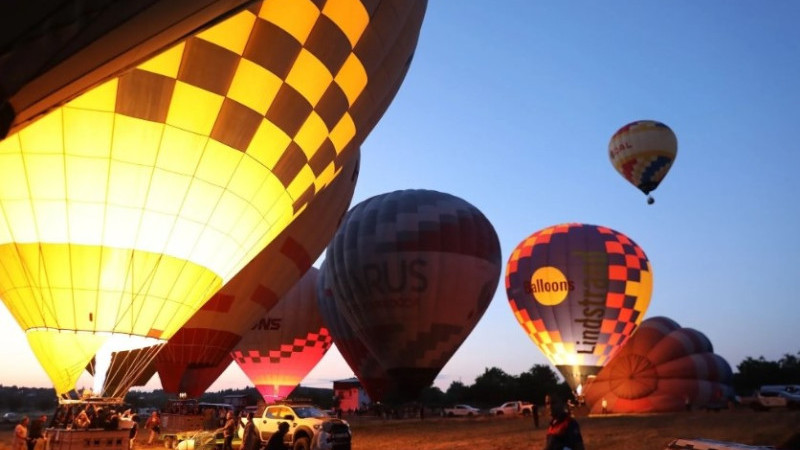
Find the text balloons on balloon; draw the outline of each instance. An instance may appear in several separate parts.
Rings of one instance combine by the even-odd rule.
[[[559,370],[573,389],[585,384],[588,378],[594,376],[624,343],[642,319],[649,305],[652,288],[652,271],[650,263],[642,249],[624,234],[607,227],[575,223],[568,223],[548,227],[534,233],[521,242],[510,255],[506,271],[506,289],[512,312],[529,337]]]
[[[413,400],[430,384],[473,329],[490,303],[496,289],[501,269],[498,237],[488,219],[473,205],[453,195],[429,190],[402,190],[375,196],[360,203],[351,209],[327,249],[325,262],[326,278],[331,286],[336,306],[362,341],[378,360],[397,389],[398,400]]]

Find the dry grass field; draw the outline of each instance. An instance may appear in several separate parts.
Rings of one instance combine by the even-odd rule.
[[[628,415],[614,415],[578,418],[587,450],[662,450],[673,438],[705,438],[754,445],[776,445],[787,439],[791,434],[800,432],[800,411],[780,411],[756,412],[745,409],[719,412],[696,412],[634,416]],[[353,430],[353,450],[403,450],[516,449],[538,450],[544,448],[545,436],[544,422],[539,429],[534,429],[532,419],[507,417],[451,418],[435,418],[399,420],[387,420],[354,417],[349,419]],[[0,431],[0,450],[10,450],[13,431],[6,428]],[[150,450],[163,449],[161,445],[149,447],[140,442],[147,437],[141,434],[137,450]]]
[[[754,445],[776,445],[788,438],[792,433],[800,432],[800,411],[781,411],[757,412],[746,410],[716,412],[698,412],[632,416],[613,415],[598,417],[578,417],[587,450],[662,450],[673,438],[705,438]],[[545,426],[534,429],[532,419],[514,418],[482,417],[472,419],[466,418],[448,419],[444,418],[398,421],[352,420],[353,449],[385,450],[402,449],[428,450],[485,449],[543,449],[545,441]]]

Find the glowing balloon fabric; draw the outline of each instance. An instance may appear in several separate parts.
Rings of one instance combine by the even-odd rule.
[[[426,190],[403,190],[376,196],[362,202],[351,209],[328,247],[325,264],[326,282],[330,283],[337,308],[352,327],[353,331],[376,357],[397,388],[401,399],[413,399],[430,384],[481,318],[495,292],[501,268],[498,238],[491,224],[479,210],[464,200],[448,194]]]
[[[316,297],[316,284],[319,270],[312,267],[300,280],[266,315],[251,323],[251,327],[234,349],[231,356],[252,382],[268,404],[285,399],[322,358],[332,344],[332,339],[324,325],[319,310]]]
[[[644,321],[620,351],[602,370],[585,392],[585,398],[593,413],[601,413],[602,398],[606,399],[609,411],[615,413],[642,413],[679,411],[684,409],[687,401],[692,405],[700,407],[710,404],[723,405],[731,393],[732,371],[728,363],[721,357],[713,352],[712,344],[705,335],[694,329],[680,327],[676,322],[665,317],[654,317]]]
[[[669,170],[677,155],[677,138],[671,129],[665,124],[650,120],[643,120],[630,123],[619,129],[612,137],[609,144],[609,157],[614,168],[628,181],[646,194],[656,189]],[[648,196],[648,203],[652,203],[652,198]]]
[[[269,1],[252,6],[81,95],[0,142],[0,296],[27,335],[31,347],[60,395],[73,388],[78,377],[94,355],[162,345],[204,302],[289,225],[320,189],[329,184],[356,150],[391,99],[408,67],[425,10],[425,1],[387,1],[364,4],[354,0],[332,0],[321,6],[306,0],[289,2]]]
[[[317,194],[295,220],[272,242],[202,307],[167,343],[154,359],[163,389],[172,394],[184,393],[191,398],[199,397],[218,378],[231,362],[230,352],[252,325],[252,318],[260,316],[271,309],[278,301],[306,272],[327,246],[348,208],[356,185],[360,157],[357,153],[346,164],[330,185]]]
[[[506,272],[506,286],[509,302],[514,315],[531,339],[560,371],[573,389],[585,382],[588,377],[596,374],[600,369],[616,352],[641,321],[650,301],[652,286],[652,270],[644,251],[624,234],[606,227],[574,223],[550,226],[534,233],[516,247],[509,259]]]
[[[249,0],[140,0],[133,2],[122,2],[107,0],[73,0],[69,1],[4,2],[0,19],[0,138],[5,137],[8,130],[16,131],[27,122],[111,76],[139,62],[195,32],[208,23],[254,2]]]

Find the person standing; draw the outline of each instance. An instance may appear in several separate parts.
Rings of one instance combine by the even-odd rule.
[[[560,405],[557,403],[552,403],[552,407],[551,416],[553,417],[549,424],[546,436],[546,443],[545,450],[585,450],[579,424],[567,411],[564,405]]]
[[[254,416],[253,412],[248,412],[246,418],[246,424],[243,430],[242,441],[240,450],[257,450],[260,445],[260,437],[259,437],[253,421]]]
[[[532,413],[534,424],[534,426],[537,430],[539,427],[539,415],[538,406],[535,402],[532,406]]]
[[[225,423],[222,428],[224,440],[223,445],[223,450],[232,450],[232,442],[234,435],[236,424],[232,412],[228,411],[226,415]]]
[[[148,440],[148,445],[152,445],[153,441],[160,432],[161,420],[159,415],[157,411],[153,411],[151,415],[146,422],[145,427],[150,430],[150,434]]]
[[[130,450],[134,450],[136,439],[138,432],[138,424],[139,418],[137,414],[134,414],[130,416],[131,423],[132,422],[129,434]]]
[[[46,425],[47,417],[46,415],[41,415],[40,417],[32,421],[30,427],[28,431],[28,450],[34,450],[39,439],[44,439],[44,430]]]
[[[264,450],[284,450],[287,448],[284,442],[285,436],[288,432],[290,427],[288,422],[281,422],[278,427],[278,431],[271,436]]]
[[[607,414],[607,405],[608,407],[607,401],[605,397],[603,397],[601,402],[602,414]]]
[[[73,427],[76,429],[88,429],[91,423],[91,420],[87,412],[88,407],[81,410],[75,418],[73,422]]]
[[[28,450],[28,442],[27,444],[29,418],[25,415],[15,427],[14,436],[12,446],[12,450]]]

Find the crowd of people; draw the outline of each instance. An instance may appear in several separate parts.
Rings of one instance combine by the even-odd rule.
[[[138,417],[129,410],[119,413],[116,409],[91,404],[87,405],[73,404],[71,405],[59,405],[52,419],[48,421],[48,416],[43,414],[31,421],[27,416],[23,417],[15,427],[12,450],[41,450],[46,448],[46,440],[45,429],[50,428],[70,430],[86,430],[90,429],[113,430],[124,429],[128,430],[132,450],[138,430]]]

